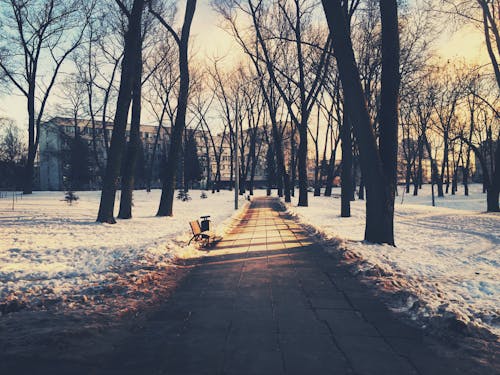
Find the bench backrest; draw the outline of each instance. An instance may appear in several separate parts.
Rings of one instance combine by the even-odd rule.
[[[197,235],[202,233],[198,220],[193,220],[195,221],[190,221],[189,224],[191,228],[192,229],[193,235]]]

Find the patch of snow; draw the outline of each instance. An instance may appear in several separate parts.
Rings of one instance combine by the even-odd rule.
[[[80,199],[71,205],[63,201],[64,192],[36,192],[17,201],[12,211],[10,199],[0,199],[0,303],[9,296],[23,297],[44,293],[49,293],[57,296],[75,289],[80,289],[91,283],[99,283],[117,276],[124,269],[149,265],[160,267],[168,265],[173,258],[201,254],[193,246],[185,247],[191,233],[188,222],[204,215],[210,215],[217,233],[223,234],[234,212],[234,192],[224,191],[214,194],[207,192],[207,199],[201,199],[199,190],[190,191],[191,200],[186,202],[174,200],[174,217],[155,217],[161,191],[155,190],[149,193],[145,191],[134,191],[133,220],[117,220],[117,225],[95,223],[101,192],[76,192]],[[241,197],[240,207],[244,205],[244,197]],[[115,207],[119,206],[118,196]]]
[[[443,198],[436,198],[437,207],[431,207],[430,186],[424,186],[417,197],[408,195],[396,197],[395,214],[395,238],[397,247],[376,245],[364,243],[365,207],[364,201],[351,202],[351,218],[340,218],[340,199],[325,197],[309,197],[309,207],[297,207],[294,200],[287,209],[302,221],[312,226],[325,237],[340,240],[343,247],[359,256],[363,260],[358,267],[361,274],[374,265],[385,273],[378,278],[379,283],[384,279],[389,279],[401,290],[407,291],[405,299],[392,307],[396,311],[407,311],[414,320],[418,317],[453,316],[466,323],[486,328],[500,336],[500,214],[484,212],[486,196],[481,192],[481,184],[470,185],[470,197],[465,197],[460,189],[456,196],[447,195]],[[423,303],[417,304],[414,295]],[[337,197],[340,193],[339,189],[334,192]]]

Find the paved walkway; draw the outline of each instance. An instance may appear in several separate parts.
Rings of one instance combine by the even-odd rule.
[[[145,328],[156,332],[155,340],[144,334],[132,341],[132,346],[123,350],[123,356],[108,365],[120,375],[125,368],[131,373],[144,373],[145,368],[154,373],[193,375],[212,374],[302,374],[379,374],[383,375],[428,374],[471,374],[476,372],[466,363],[449,362],[436,356],[435,348],[429,347],[421,332],[399,322],[361,285],[336,261],[310,240],[306,232],[280,212],[278,200],[261,198],[254,201],[239,225],[202,262],[187,278],[163,309],[149,323]],[[146,348],[139,357],[132,353],[140,348]],[[118,363],[122,369],[115,370]]]
[[[51,374],[67,373],[70,364],[72,373],[92,374],[249,375],[298,374],[302,375],[347,374],[401,375],[412,374],[482,374],[467,361],[450,361],[438,356],[438,348],[418,331],[396,320],[379,301],[375,298],[331,256],[310,240],[306,232],[279,209],[279,202],[275,199],[257,198],[234,230],[192,270],[158,312],[148,318],[137,332],[120,344],[111,358],[97,358],[90,363],[60,364],[51,368]]]

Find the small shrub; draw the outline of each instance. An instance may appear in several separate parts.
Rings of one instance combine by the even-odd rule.
[[[181,189],[178,192],[177,196],[176,198],[184,202],[191,200],[191,198],[187,192],[185,190]]]
[[[64,200],[70,205],[72,205],[72,203],[77,201],[79,198],[78,196],[74,194],[74,192],[70,190],[71,191],[67,191],[65,194]]]

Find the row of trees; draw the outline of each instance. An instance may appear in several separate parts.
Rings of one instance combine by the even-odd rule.
[[[188,57],[190,29],[197,1],[186,1],[181,28],[175,27],[176,2],[145,0],[98,2],[35,0],[2,0],[9,19],[3,27],[6,35],[0,59],[2,76],[28,98],[29,135],[24,189],[27,194],[32,190],[33,167],[44,110],[63,63],[69,61],[75,68],[62,90],[74,117],[90,117],[93,134],[93,155],[104,179],[98,221],[114,223],[115,191],[121,183],[120,218],[131,218],[135,168],[140,152],[140,121],[144,107],[154,116],[158,125],[153,151],[153,160],[163,133],[168,134],[161,200],[157,214],[171,216],[180,155],[194,131],[203,133],[206,162],[216,164],[214,175],[207,173],[215,192],[220,187],[222,158],[228,146],[231,168],[238,157],[240,170],[230,170],[231,182],[236,174],[252,188],[258,161],[266,147],[268,179],[289,202],[295,186],[299,187],[298,205],[308,206],[308,159],[314,159],[314,195],[320,195],[322,185],[329,196],[335,175],[341,174],[342,192],[341,216],[350,216],[350,204],[355,192],[367,200],[366,240],[394,244],[393,227],[394,198],[399,171],[405,178],[408,191],[413,183],[415,195],[422,184],[424,165],[428,160],[439,196],[456,191],[460,173],[467,184],[475,155],[481,166],[489,211],[498,211],[500,166],[498,99],[500,93],[498,16],[495,1],[475,0],[473,6],[462,9],[461,2],[445,1],[441,7],[426,8],[427,1],[407,4],[394,1],[356,0],[323,1],[323,7],[311,0],[214,0],[211,4],[245,54],[241,62],[228,68],[220,58],[194,66]],[[438,16],[445,14],[468,20],[483,28],[491,65],[478,67],[436,63],[429,47]],[[110,140],[104,130],[105,161],[98,159],[97,124],[100,119],[105,131],[110,117],[114,125]],[[130,117],[130,136],[127,143],[126,128]],[[341,165],[335,162],[340,153]]]
[[[499,203],[495,204],[495,189],[490,180],[495,174],[495,148],[498,141],[499,118],[497,110],[498,96],[491,96],[491,92],[496,92],[496,86],[484,72],[484,68],[477,66],[460,66],[448,64],[443,67],[428,67],[420,72],[418,87],[412,87],[408,100],[403,100],[400,113],[401,127],[405,141],[401,146],[401,174],[405,175],[406,183],[406,191],[410,192],[410,182],[414,187],[415,196],[422,183],[422,164],[424,159],[428,160],[431,168],[432,182],[437,185],[437,197],[443,197],[445,193],[455,194],[460,180],[464,185],[465,194],[468,195],[468,185],[471,175],[473,157],[476,162],[476,169],[480,171],[483,179],[484,191],[488,193],[488,211],[496,211]]]
[[[18,128],[13,121],[4,118],[0,118],[0,189],[13,188],[20,188],[23,184],[23,170],[25,162],[26,152],[26,147]]]

